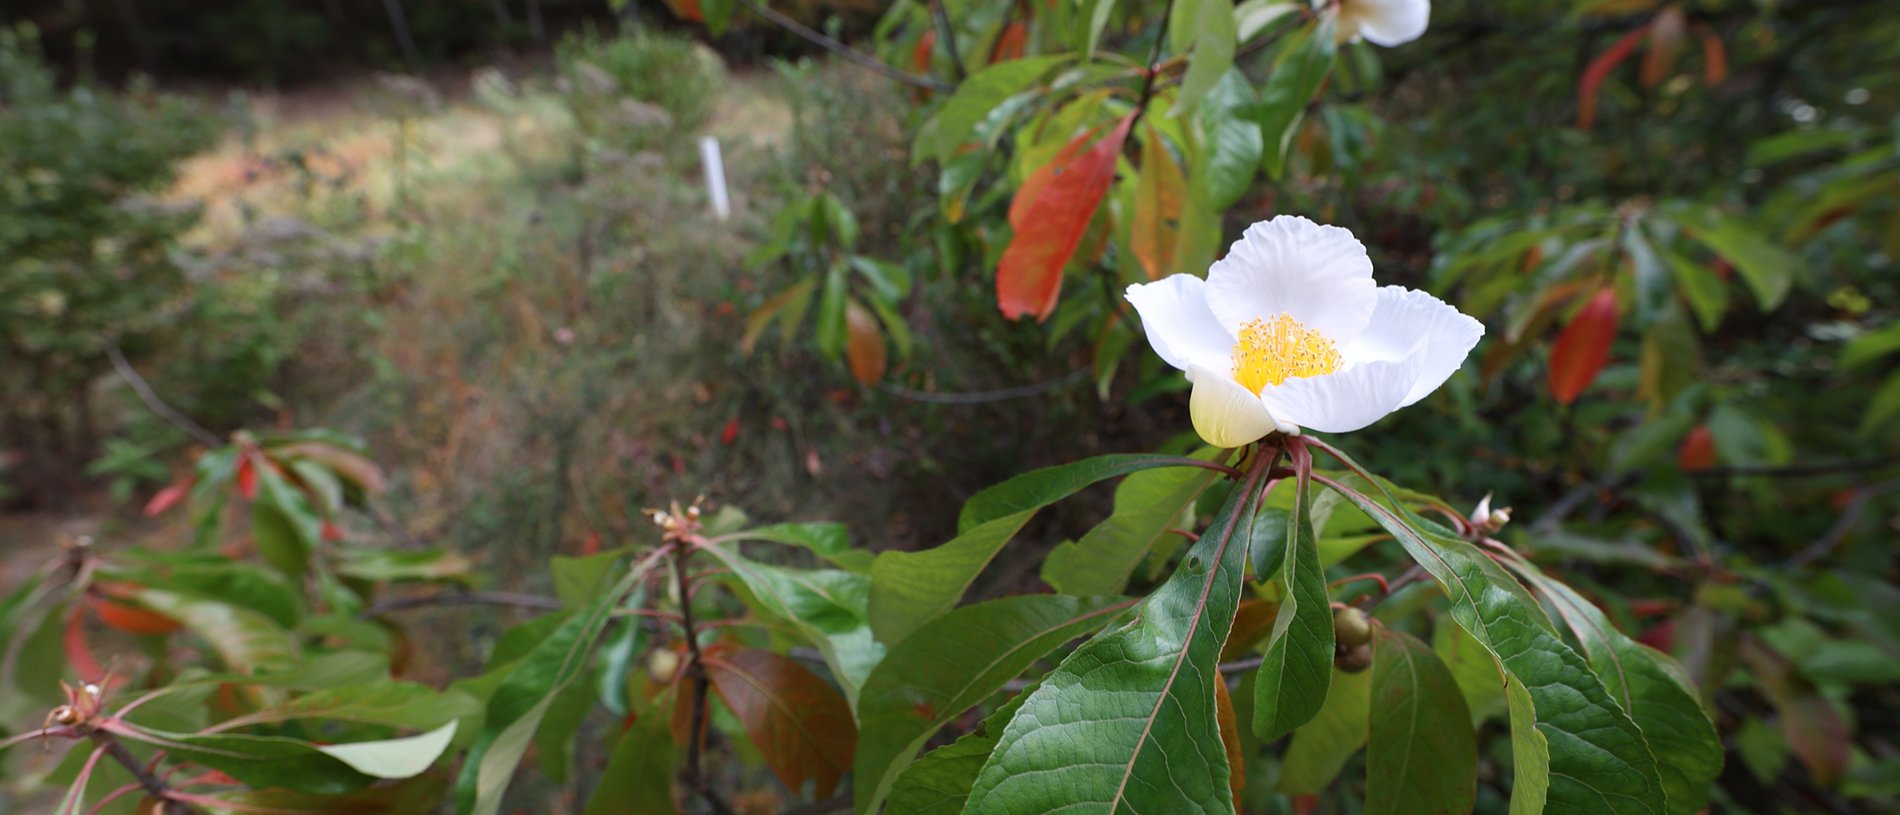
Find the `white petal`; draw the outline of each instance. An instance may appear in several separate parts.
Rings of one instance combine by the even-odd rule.
[[[1418,378],[1399,406],[1409,406],[1433,392],[1457,371],[1484,332],[1482,324],[1428,293],[1395,286],[1378,288],[1378,304],[1367,330],[1354,340],[1341,348],[1341,355],[1347,364],[1407,359],[1421,342],[1425,344],[1418,365]]]
[[[1125,296],[1140,315],[1144,331],[1155,352],[1176,369],[1186,371],[1195,363],[1219,369],[1231,358],[1234,336],[1222,328],[1207,304],[1205,281],[1192,275],[1176,274],[1155,282],[1128,286]]]
[[[1190,412],[1195,429],[1204,440],[1217,447],[1230,448],[1239,447],[1257,440],[1279,428],[1259,397],[1237,383],[1223,371],[1196,365],[1190,369],[1189,377],[1193,384],[1190,400]]]
[[[1239,327],[1248,320],[1270,318],[1283,312],[1342,345],[1365,329],[1378,302],[1371,264],[1364,247],[1347,229],[1320,225],[1299,216],[1281,216],[1251,225],[1225,256],[1210,268],[1207,283],[1208,305],[1226,330],[1237,336]]]
[[[1430,0],[1345,0],[1340,22],[1343,27],[1351,22],[1357,24],[1358,33],[1373,44],[1391,48],[1418,39],[1429,26]]]
[[[1259,395],[1271,414],[1282,421],[1318,431],[1340,433],[1358,430],[1375,422],[1402,406],[1403,400],[1418,377],[1417,363],[1423,358],[1422,354],[1401,360],[1371,362],[1348,366],[1335,374],[1306,378],[1292,378],[1277,386],[1268,385]]]

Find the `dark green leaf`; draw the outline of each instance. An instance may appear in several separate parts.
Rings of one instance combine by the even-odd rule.
[[[1371,696],[1372,702],[1368,736],[1366,812],[1372,815],[1383,813],[1469,813],[1475,805],[1477,769],[1476,742],[1471,716],[1453,675],[1428,646],[1408,635],[1375,625]]]
[[[645,815],[673,815],[676,811],[670,790],[674,749],[664,715],[651,714],[642,716],[621,735],[613,750],[601,779],[588,801],[584,815],[622,815],[626,813]]]
[[[1317,15],[1314,20],[1285,38],[1262,90],[1259,122],[1264,141],[1261,164],[1270,177],[1277,180],[1282,176],[1291,146],[1308,104],[1312,102],[1333,64],[1336,51],[1333,15]]]
[[[1334,631],[1324,574],[1319,564],[1312,515],[1311,457],[1305,447],[1295,446],[1290,449],[1298,475],[1294,508],[1288,524],[1282,575],[1286,589],[1255,687],[1253,733],[1264,742],[1276,740],[1317,715],[1327,695],[1334,649]]]
[[[756,599],[763,612],[787,622],[819,650],[848,701],[855,705],[859,689],[886,650],[874,637],[867,619],[867,607],[872,590],[871,578],[839,570],[793,570],[766,565],[744,557],[725,545],[705,549],[720,560]]]
[[[1032,689],[1010,698],[972,731],[951,744],[932,751],[910,765],[892,784],[887,812],[908,815],[959,815],[963,812],[975,780],[1000,739],[1008,723]],[[875,811],[859,808],[860,812]]]
[[[1130,474],[1116,488],[1114,513],[1075,542],[1064,543],[1048,553],[1041,571],[1042,579],[1060,593],[1082,596],[1121,594],[1131,574],[1160,539],[1181,524],[1181,517],[1218,474],[1204,469],[1171,468]]]
[[[1335,669],[1324,704],[1314,718],[1294,731],[1282,762],[1279,790],[1290,795],[1308,795],[1322,793],[1332,784],[1346,764],[1366,743],[1370,708],[1371,676],[1370,672],[1346,673]]]
[[[1250,187],[1260,165],[1264,142],[1256,108],[1259,104],[1257,93],[1238,69],[1230,69],[1214,86],[1194,113],[1202,133],[1202,160],[1194,164],[1189,185],[1205,189],[1206,204],[1217,212],[1233,206]]]
[[[866,680],[856,711],[862,728],[855,766],[857,811],[873,812],[916,751],[943,726],[995,692],[1058,646],[1101,627],[1125,606],[1108,600],[1050,595],[1021,595],[958,608],[927,623],[891,649]],[[909,812],[893,804],[893,812]]]
[[[1177,117],[1194,108],[1233,66],[1236,44],[1236,24],[1233,4],[1227,0],[1201,0],[1196,9],[1193,32],[1193,50],[1188,56],[1188,67],[1171,113]]]
[[[973,129],[1007,98],[1021,91],[1039,79],[1052,68],[1069,60],[1070,54],[1022,58],[993,64],[966,79],[933,118],[931,126],[921,131],[913,148],[913,160],[934,159],[945,163],[969,137]]]

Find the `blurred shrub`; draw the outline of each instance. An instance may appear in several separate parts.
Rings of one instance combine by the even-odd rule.
[[[207,145],[217,131],[217,121],[179,100],[156,95],[140,84],[123,97],[84,85],[62,90],[40,60],[33,32],[0,32],[0,305],[0,389],[9,394],[0,416],[0,445],[19,448],[23,469],[48,495],[61,488],[98,442],[89,392],[92,381],[108,367],[107,349],[121,345],[134,352],[149,347],[173,323],[187,293],[187,277],[174,258],[175,241],[197,219],[194,209],[161,203],[148,197],[172,181],[177,161]]]
[[[644,31],[624,36],[602,35],[590,27],[563,40],[555,49],[565,101],[583,136],[601,146],[631,153],[667,145],[700,128],[710,117],[723,74],[716,56],[697,47],[689,40]]]

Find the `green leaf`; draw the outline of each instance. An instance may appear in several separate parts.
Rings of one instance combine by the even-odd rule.
[[[334,568],[339,576],[375,582],[422,581],[450,581],[472,586],[476,581],[473,562],[464,554],[449,549],[397,550],[363,547],[339,547],[334,550],[338,560]]]
[[[227,667],[238,673],[251,674],[284,671],[296,666],[301,658],[300,648],[291,635],[274,621],[257,611],[187,594],[152,588],[144,588],[131,595],[140,605],[178,621],[185,627],[209,643]]]
[[[1285,509],[1263,506],[1258,512],[1252,528],[1252,538],[1249,543],[1249,559],[1255,580],[1263,581],[1271,579],[1280,572],[1287,553],[1286,542],[1290,533],[1290,512]]]
[[[1611,695],[1640,728],[1656,760],[1671,815],[1690,815],[1708,806],[1710,787],[1723,766],[1724,748],[1714,726],[1700,702],[1698,694],[1682,670],[1669,656],[1636,642],[1617,630],[1597,607],[1570,588],[1525,563],[1514,567],[1547,599],[1574,636]]]
[[[480,713],[480,705],[465,692],[454,689],[439,691],[417,683],[387,680],[370,684],[323,688],[241,718],[247,724],[306,719],[338,720],[419,730],[431,730]]]
[[[1512,707],[1514,752],[1518,755],[1512,805],[1513,813],[1659,813],[1665,809],[1665,798],[1657,767],[1639,728],[1618,706],[1584,660],[1553,633],[1522,586],[1476,548],[1396,502],[1390,507],[1342,487],[1335,488],[1388,530],[1408,552],[1438,583],[1450,599],[1452,618],[1497,657],[1513,681],[1506,687]],[[1548,795],[1543,807],[1532,806],[1541,792]]]
[[[1204,0],[1198,4],[1194,29],[1193,50],[1188,56],[1188,67],[1171,112],[1176,117],[1193,109],[1233,66],[1236,47],[1236,22],[1233,4],[1228,0]]]
[[[626,556],[628,550],[621,548],[581,557],[555,556],[549,561],[555,593],[563,608],[572,609],[585,608],[598,602],[600,592],[611,585],[611,577],[615,568]]]
[[[1507,701],[1504,695],[1506,678],[1495,657],[1469,634],[1455,624],[1447,624],[1441,620],[1433,627],[1433,649],[1452,674],[1473,717],[1473,725],[1507,713]]]
[[[228,791],[208,794],[217,804],[200,801],[205,809],[218,815],[242,815],[246,813],[269,813],[273,815],[335,815],[342,812],[351,815],[403,815],[431,811],[446,792],[447,784],[442,774],[432,774],[338,795],[318,795],[281,789]]]
[[[427,770],[441,755],[453,737],[458,723],[452,722],[426,734],[387,740],[324,746],[293,738],[231,734],[183,734],[125,728],[113,732],[163,748],[171,759],[186,761],[223,772],[245,784],[257,788],[280,787],[300,792],[334,794],[360,789],[376,779],[409,778]]]
[[[1046,74],[1050,69],[1071,59],[1069,54],[1024,58],[993,64],[967,78],[933,118],[929,126],[920,131],[913,149],[913,162],[934,159],[941,163],[947,162],[991,111],[1009,97],[1023,90]]]
[[[1194,113],[1202,133],[1202,160],[1193,164],[1191,186],[1203,189],[1207,205],[1216,211],[1223,211],[1233,206],[1248,190],[1260,165],[1264,146],[1261,127],[1255,109],[1259,104],[1258,95],[1239,69],[1232,69],[1222,75]]]
[[[1294,507],[1287,530],[1282,578],[1287,587],[1255,686],[1253,733],[1264,742],[1279,738],[1312,718],[1321,709],[1328,691],[1334,647],[1334,631],[1324,574],[1319,564],[1312,517],[1311,455],[1302,445],[1290,449],[1298,475]]]
[[[1900,416],[1900,372],[1888,377],[1869,401],[1856,433],[1863,438],[1868,438],[1887,424]]]
[[[1781,303],[1790,289],[1798,262],[1785,251],[1761,238],[1761,230],[1736,218],[1724,214],[1712,207],[1681,210],[1678,216],[1684,226],[1692,228],[1693,237],[1730,262],[1754,294],[1761,311],[1771,311]]]
[[[1370,672],[1346,673],[1335,669],[1324,704],[1314,718],[1294,731],[1282,762],[1279,790],[1289,795],[1309,795],[1324,792],[1333,782],[1353,755],[1365,745],[1370,711],[1371,677]]]
[[[1728,307],[1728,290],[1724,283],[1712,270],[1681,255],[1671,252],[1666,256],[1678,288],[1689,305],[1704,333],[1711,333],[1719,326]]]
[[[1232,812],[1228,765],[1220,734],[1214,683],[1220,681],[1216,659],[1233,621],[1242,590],[1245,549],[1263,474],[1258,466],[1237,489],[1167,582],[1136,606],[1127,622],[1092,638],[1065,658],[1025,700],[975,782],[965,811],[1007,815],[1072,810],[1175,812]]]
[[[1315,97],[1333,64],[1336,52],[1333,15],[1319,15],[1311,22],[1287,37],[1283,42],[1262,91],[1259,123],[1264,140],[1262,166],[1271,178],[1278,180],[1283,174],[1289,151],[1307,106]]]
[[[608,645],[599,650],[600,668],[595,680],[596,696],[612,716],[625,717],[630,710],[630,694],[629,677],[638,667],[639,659],[646,650],[649,628],[640,624],[638,618],[631,618],[623,621],[619,631]],[[622,609],[631,610],[643,608],[646,603],[647,587],[643,584],[634,587],[622,604]]]
[[[1151,468],[1179,465],[1180,458],[1148,455],[1107,455],[1024,473],[978,493],[966,502],[958,520],[959,536],[937,547],[913,552],[885,551],[873,563],[869,618],[879,640],[889,646],[902,641],[918,626],[954,607],[972,581],[1011,538],[1043,507],[1102,480]]]
[[[702,18],[711,36],[716,38],[722,36],[729,24],[734,6],[733,0],[699,0],[699,7]]]
[[[862,573],[869,570],[871,554],[864,550],[851,548],[848,529],[844,524],[833,522],[809,522],[805,523],[787,523],[765,526],[721,536],[718,540],[759,540],[803,547],[822,558],[849,571]]]
[[[271,467],[260,464],[256,466],[258,482],[257,499],[253,506],[253,538],[260,554],[273,566],[294,580],[300,578],[308,568],[310,555],[320,543],[321,520],[312,508],[306,496],[295,488]]]
[[[765,565],[744,557],[728,546],[714,546],[703,550],[718,558],[756,599],[763,612],[787,622],[820,651],[847,700],[855,706],[859,688],[884,655],[886,647],[875,639],[866,614],[872,591],[871,578],[839,570],[794,570]]]
[[[1114,7],[1116,0],[1077,0],[1078,16],[1085,23],[1076,31],[1075,45],[1084,60],[1092,60],[1101,33]]]
[[[951,744],[932,751],[910,765],[897,779],[891,790],[887,813],[909,815],[959,815],[963,812],[974,783],[1010,721],[1032,691],[1026,691],[1007,700],[970,732]],[[860,807],[859,812],[874,812]]]
[[[651,556],[623,576],[611,590],[597,594],[589,607],[533,622],[531,633],[498,643],[493,663],[505,665],[488,701],[482,734],[469,751],[456,784],[456,807],[461,815],[495,815],[518,764],[559,693],[578,678],[589,662],[590,650],[620,598],[660,560]]]
[[[639,813],[643,815],[672,815],[677,812],[671,792],[671,783],[674,749],[664,716],[652,713],[642,716],[622,734],[614,747],[600,781],[588,801],[583,815],[620,815],[624,813]]]
[[[1474,808],[1476,795],[1477,745],[1469,711],[1453,675],[1430,648],[1413,637],[1378,625],[1374,627],[1371,714],[1368,735],[1366,813],[1468,813]]]
[[[1020,595],[958,608],[929,622],[891,649],[865,682],[856,710],[861,727],[855,770],[857,811],[874,812],[913,756],[940,728],[995,692],[1058,646],[1103,626],[1126,606],[1106,598],[1090,599],[1052,595]],[[909,812],[893,803],[892,812]]]
[[[1883,328],[1867,332],[1849,341],[1840,355],[1839,365],[1842,370],[1850,370],[1900,351],[1900,322],[1896,322]]]
[[[1116,488],[1114,513],[1075,542],[1065,542],[1049,553],[1041,569],[1041,579],[1061,593],[1081,596],[1122,594],[1130,576],[1159,540],[1180,524],[1181,516],[1218,475],[1215,471],[1201,469],[1173,468],[1129,474]]]

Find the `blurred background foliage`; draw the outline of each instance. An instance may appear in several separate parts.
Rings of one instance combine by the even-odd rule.
[[[146,410],[109,361],[116,347],[182,412],[221,435],[243,428],[329,426],[360,437],[389,470],[388,516],[342,514],[352,539],[397,546],[420,540],[466,551],[499,588],[546,590],[545,559],[634,536],[644,508],[702,491],[763,518],[836,518],[874,549],[941,542],[962,499],[1008,474],[1097,452],[1181,447],[1186,392],[1120,317],[1120,285],[1144,270],[1111,239],[1071,264],[1065,309],[1045,325],[1003,319],[992,286],[1021,159],[1000,159],[974,180],[912,157],[913,141],[948,94],[908,87],[839,61],[803,57],[803,42],[743,11],[719,40],[684,22],[699,6],[582,1],[8,3],[0,52],[0,497],[10,505],[2,587],[44,559],[49,528],[184,539],[128,511],[185,466],[193,440]],[[1224,244],[1249,222],[1289,212],[1349,227],[1370,247],[1381,282],[1426,288],[1486,321],[1488,338],[1442,393],[1351,440],[1357,458],[1404,485],[1518,508],[1506,538],[1587,590],[1627,630],[1681,658],[1703,690],[1730,750],[1716,805],[1737,812],[1874,812],[1900,792],[1900,590],[1894,589],[1900,487],[1900,18],[1876,2],[1442,0],[1424,39],[1399,49],[1346,45],[1324,93],[1292,130],[1283,174],[1257,174],[1218,215]],[[924,3],[810,2],[771,5],[944,85],[991,62],[1058,46],[1036,3],[946,2],[960,52],[943,47]],[[1039,556],[1102,514],[1107,494],[1049,511],[979,585],[978,595],[1033,589]],[[437,624],[425,681],[479,666],[499,629],[489,611]],[[696,140],[721,139],[736,205],[730,222],[709,216]],[[1112,11],[1103,40],[1126,53],[1146,51],[1156,8],[1127,2]],[[1240,57],[1243,98],[1257,99],[1275,51]],[[1350,811],[1345,788],[1322,811]]]

